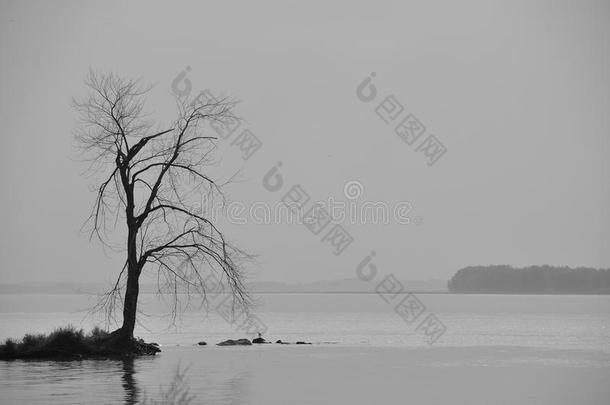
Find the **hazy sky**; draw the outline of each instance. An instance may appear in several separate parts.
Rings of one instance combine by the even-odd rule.
[[[149,110],[165,119],[172,114],[171,82],[187,65],[194,90],[208,88],[232,94],[242,101],[238,111],[264,146],[245,162],[236,148],[224,144],[225,164],[214,170],[228,174],[241,167],[241,176],[225,191],[232,201],[277,203],[290,185],[299,184],[316,200],[342,199],[345,182],[359,180],[364,189],[359,201],[411,202],[421,224],[345,225],[355,240],[340,257],[300,224],[225,225],[229,237],[258,256],[258,264],[250,268],[253,279],[291,282],[354,277],[355,266],[373,249],[379,272],[405,279],[447,278],[460,267],[477,264],[541,264],[610,267],[610,192],[608,155],[610,151],[610,6],[607,1],[355,2],[281,2],[64,2],[0,1],[0,183],[0,282],[67,280],[110,280],[118,271],[124,257],[107,252],[80,231],[93,202],[92,180],[80,175],[86,166],[77,161],[72,135],[76,117],[70,106],[71,97],[84,94],[83,78],[90,67],[155,83]],[[447,153],[432,167],[375,114],[375,107],[386,95],[393,95],[447,147]],[[280,160],[286,189],[272,194],[262,186],[262,176]],[[356,98],[356,88],[369,73],[376,72],[377,100],[368,104]]]

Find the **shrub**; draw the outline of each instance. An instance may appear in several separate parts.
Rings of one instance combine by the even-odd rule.
[[[109,336],[109,333],[102,329],[97,326],[92,329],[91,333],[87,337],[87,339],[92,341],[93,343],[97,344]]]
[[[46,348],[54,348],[65,349],[70,348],[74,349],[83,347],[85,339],[84,333],[82,329],[76,330],[71,324],[66,327],[61,327],[52,332],[46,339]]]
[[[40,348],[44,346],[46,342],[46,337],[42,334],[26,334],[23,339],[19,350],[31,350]]]
[[[1,351],[4,356],[10,357],[14,356],[17,351],[17,344],[13,339],[9,338],[5,340],[5,344],[0,347]]]

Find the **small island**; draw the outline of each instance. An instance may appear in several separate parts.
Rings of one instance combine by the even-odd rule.
[[[539,294],[610,294],[610,269],[555,267],[546,265],[538,266],[530,266],[522,268],[514,268],[508,265],[492,265],[488,266],[471,266],[458,270],[448,283],[448,290],[452,293]]]
[[[129,346],[117,346],[114,335],[105,331],[98,327],[93,328],[88,335],[81,329],[69,325],[65,327],[59,327],[49,334],[26,334],[21,340],[7,339],[0,346],[0,360],[29,359],[64,360],[78,360],[86,358],[97,358],[101,359],[116,358],[143,355],[153,355],[161,351],[157,344],[147,343],[140,339],[134,339]]]

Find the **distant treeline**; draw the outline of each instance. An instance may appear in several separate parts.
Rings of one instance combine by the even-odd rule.
[[[571,294],[610,294],[610,269],[577,268],[544,266],[533,266],[522,268],[515,268],[505,265],[495,265],[493,266],[472,266],[461,269],[448,281],[448,288],[450,292],[461,293],[548,293]]]

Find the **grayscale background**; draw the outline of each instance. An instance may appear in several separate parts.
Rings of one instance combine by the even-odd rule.
[[[57,365],[0,364],[0,403],[139,403],[169,383],[177,363],[187,367],[195,403],[239,404],[412,402],[417,403],[607,403],[610,372],[610,300],[607,295],[513,295],[447,294],[447,282],[461,267],[494,265],[610,268],[610,164],[610,4],[606,1],[334,1],[176,2],[0,1],[0,339],[71,323],[87,330],[100,319],[87,315],[95,296],[115,279],[125,257],[103,248],[81,230],[93,204],[95,177],[86,177],[74,144],[75,113],[70,101],[86,92],[82,81],[90,68],[152,83],[146,109],[160,126],[174,119],[176,83],[184,90],[183,72],[194,95],[204,90],[238,99],[237,112],[261,146],[247,158],[235,140],[238,132],[219,142],[220,163],[209,169],[216,177],[233,180],[224,190],[229,201],[245,210],[237,220],[218,210],[218,221],[230,239],[257,256],[246,272],[259,305],[256,310],[268,338],[312,341],[311,348],[195,348],[193,343],[251,336],[211,310],[188,309],[169,329],[164,304],[145,288],[146,316],[137,334],[168,348],[151,362]],[[277,208],[291,188],[298,185],[310,196],[309,202],[341,201],[347,205],[378,204],[392,213],[401,202],[409,209],[401,224],[392,214],[386,223],[346,219],[340,223],[353,240],[340,254],[324,237],[299,224],[260,219],[260,213]],[[417,321],[408,322],[381,288],[397,282],[426,309]],[[396,134],[396,124],[410,113],[425,127],[425,133],[411,145]],[[429,345],[418,322],[428,315],[442,324],[442,333]],[[431,134],[446,150],[433,164],[419,145]],[[397,120],[385,122],[378,107],[389,96],[400,104]],[[377,96],[371,101],[362,101],[360,84],[370,77]],[[284,183],[280,191],[270,190],[267,176],[274,167]],[[358,278],[371,263],[377,269],[373,280]]]

